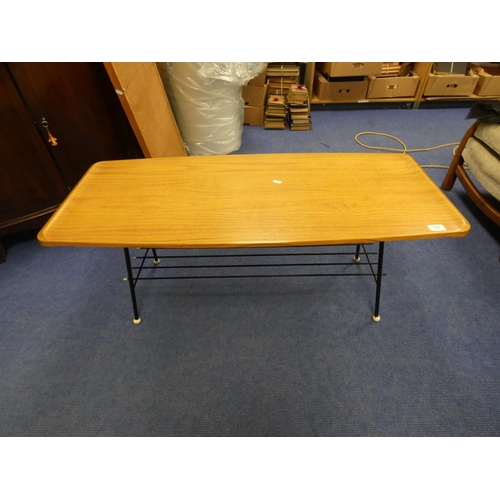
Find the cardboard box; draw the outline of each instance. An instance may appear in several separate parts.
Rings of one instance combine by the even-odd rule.
[[[326,74],[330,77],[359,76],[377,75],[381,73],[383,64],[382,62],[316,62],[316,70]]]
[[[265,85],[260,87],[251,85],[242,86],[242,96],[245,101],[245,104],[253,106],[263,106],[265,103],[267,86]]]
[[[419,81],[419,76],[415,74],[410,74],[410,75],[399,77],[376,77],[371,75],[367,76],[369,81],[368,85],[367,98],[371,99],[384,98],[402,98],[407,97],[412,98],[415,96]]]
[[[249,81],[247,85],[261,87],[265,85],[266,81],[266,73],[267,63],[264,64],[266,64],[266,68],[257,76],[256,77]]]
[[[479,77],[477,84],[474,90],[474,94],[480,96],[500,96],[500,67],[488,67],[484,68],[479,66],[472,66],[471,71]]]
[[[441,75],[429,74],[427,83],[425,87],[423,95],[426,96],[467,96],[472,95],[479,78],[476,74],[460,75],[455,74]]]
[[[257,125],[264,126],[264,120],[265,106],[254,106],[244,105],[244,125]]]
[[[352,81],[329,82],[324,78],[322,74],[316,71],[313,87],[314,92],[319,100],[340,101],[354,101],[366,99],[368,84],[368,79]]]

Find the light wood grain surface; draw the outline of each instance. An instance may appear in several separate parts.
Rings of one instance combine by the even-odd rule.
[[[147,158],[187,156],[185,148],[163,84],[156,63],[150,62],[103,62],[104,66],[114,87],[120,102],[131,125],[145,157]]]
[[[99,162],[94,164],[37,236],[43,245],[172,248],[203,248],[323,245],[466,236],[471,226],[444,194],[410,156],[401,154],[369,153],[289,153],[282,154],[208,156]]]

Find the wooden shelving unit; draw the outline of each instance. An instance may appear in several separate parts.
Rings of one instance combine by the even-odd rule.
[[[425,97],[423,93],[433,66],[434,62],[414,62],[411,70],[419,76],[419,83],[414,97],[400,98],[384,98],[374,99],[370,98],[351,100],[329,100],[319,99],[314,92],[315,62],[307,62],[304,74],[304,83],[307,87],[311,98],[311,105],[324,104],[347,104],[384,103],[413,103],[413,107],[417,107],[424,102],[440,102],[485,100],[500,99],[498,98],[491,98],[479,96],[472,94],[468,96],[449,96]]]

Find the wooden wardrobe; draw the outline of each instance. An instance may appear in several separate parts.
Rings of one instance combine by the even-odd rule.
[[[155,75],[156,67],[153,63],[104,63],[100,62],[34,63],[11,62],[0,64],[0,237],[18,231],[41,228],[55,210],[91,165],[99,161],[154,156],[174,156],[186,154],[174,122],[173,130],[171,112],[164,91]],[[161,137],[160,120],[167,121],[170,126],[167,132],[170,136]],[[153,91],[144,95],[145,87],[150,81],[153,74]],[[5,262],[6,256],[0,240],[0,263]],[[168,108],[162,111],[168,114],[166,119],[158,111],[162,106]],[[154,147],[162,141],[170,146],[166,148]],[[151,134],[155,135],[155,140],[149,140]]]

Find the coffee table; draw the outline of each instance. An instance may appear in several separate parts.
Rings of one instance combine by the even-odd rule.
[[[465,236],[471,230],[468,222],[411,156],[402,154],[370,153],[289,153],[279,154],[209,156],[108,161],[94,164],[38,234],[39,241],[46,246],[77,246],[120,247],[124,250],[135,323],[140,322],[135,289],[148,258],[160,268],[157,249],[241,249],[275,247],[310,247],[325,246],[333,249],[341,245],[356,245],[349,263],[359,266],[361,254],[367,257],[369,267],[376,283],[374,321],[381,319],[379,313],[384,244],[391,241]],[[132,267],[129,248],[146,248],[140,267]],[[364,244],[378,243],[377,262],[371,261]]]

